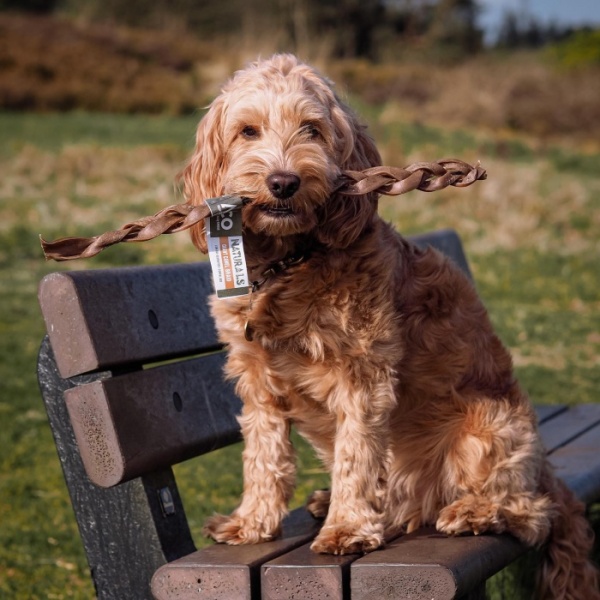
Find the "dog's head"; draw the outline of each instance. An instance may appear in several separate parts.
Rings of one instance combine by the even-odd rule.
[[[332,247],[346,247],[358,236],[376,211],[376,196],[346,197],[334,193],[335,183],[343,169],[360,170],[380,164],[379,152],[354,115],[337,97],[326,79],[291,55],[277,55],[268,60],[258,62],[235,74],[212,104],[198,126],[195,151],[182,175],[186,199],[197,205],[207,198],[228,194],[238,195],[250,199],[243,209],[243,228],[261,236],[281,237],[297,234],[314,234],[320,242]],[[206,243],[203,227],[199,226],[191,232],[195,245],[205,253]]]

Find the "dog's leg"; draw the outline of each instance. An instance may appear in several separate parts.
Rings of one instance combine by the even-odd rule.
[[[476,494],[466,494],[446,507],[441,511],[435,527],[440,531],[450,535],[455,535],[472,532],[476,535],[487,532],[500,533],[508,531],[530,546],[538,545],[546,540],[550,531],[552,510],[552,502],[548,497],[529,493],[508,495],[498,495],[492,498]]]
[[[316,518],[321,519],[326,517],[329,509],[331,494],[330,490],[315,490],[309,497],[305,506],[308,512],[309,512]]]
[[[293,490],[295,475],[294,453],[289,437],[289,422],[272,406],[259,406],[253,403],[245,403],[240,421],[245,444],[243,455],[243,467],[244,489],[242,501],[236,510],[229,516],[215,515],[206,521],[203,533],[218,542],[224,542],[235,545],[256,543],[267,541],[278,535],[281,521],[287,512],[287,505]]]
[[[537,434],[532,411],[524,399],[520,405],[505,401],[484,398],[473,402],[467,407],[465,419],[460,430],[456,430],[453,442],[445,457],[443,477],[446,482],[446,506],[440,511],[436,526],[439,531],[453,535],[471,532],[476,534],[488,531],[499,533],[508,531],[529,545],[539,545],[548,537],[553,512],[551,499],[538,487],[544,461],[544,453]]]
[[[393,401],[392,384],[381,384],[376,392],[364,390],[348,392],[337,407],[338,420],[334,448],[334,457],[331,475],[332,485],[329,508],[324,525],[310,548],[321,553],[344,554],[373,551],[383,543],[383,502],[386,491],[388,430],[388,414]]]

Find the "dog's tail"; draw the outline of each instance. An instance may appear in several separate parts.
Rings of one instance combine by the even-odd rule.
[[[594,541],[594,533],[585,516],[585,505],[577,499],[564,483],[553,474],[550,466],[546,463],[541,483],[543,491],[548,494],[554,505],[555,510],[550,535],[544,549],[537,588],[539,600],[600,600],[599,573],[589,557]]]

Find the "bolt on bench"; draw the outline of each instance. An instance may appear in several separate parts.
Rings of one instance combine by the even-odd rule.
[[[313,554],[307,546],[321,524],[301,508],[289,514],[281,538],[261,545],[235,547],[215,545],[196,551],[171,466],[240,440],[236,418],[241,406],[230,384],[221,378],[226,353],[218,342],[206,300],[213,291],[208,263],[52,273],[40,283],[39,298],[48,333],[41,346],[38,364],[40,386],[98,597],[103,600],[170,599],[230,600],[349,599],[484,599],[486,580],[527,550],[508,534],[446,538],[428,527],[391,541],[385,549],[366,555],[332,556]],[[587,503],[600,499],[600,405],[582,405],[574,407],[548,406],[537,408],[542,437],[557,472],[580,498]],[[421,246],[432,245],[453,258],[468,274],[469,268],[456,232],[443,230],[412,239]]]

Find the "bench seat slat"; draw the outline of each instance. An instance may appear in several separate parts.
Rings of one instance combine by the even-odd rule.
[[[576,438],[588,429],[596,424],[600,423],[600,405],[594,404],[583,404],[572,407],[556,416],[542,423],[539,428],[541,437],[548,454],[551,454],[563,445]]]
[[[263,565],[261,575],[261,600],[277,600],[297,597],[306,600],[345,600],[349,595],[349,572],[350,566],[360,555],[349,555],[337,556],[318,554],[310,550],[310,542],[294,550]]]
[[[109,487],[143,474],[224,446],[239,440],[239,427],[236,417],[242,407],[230,383],[223,381],[222,372],[225,353],[217,353],[212,355],[135,372],[78,386],[65,392],[65,399],[81,455],[88,475],[93,482],[103,487]]]
[[[353,600],[392,599],[431,600],[448,600],[468,594],[483,581],[525,552],[525,547],[510,535],[494,535],[447,537],[436,532],[434,528],[422,528],[408,535],[399,537],[382,550],[367,555],[355,561],[351,567],[351,592]]]
[[[555,417],[568,410],[568,407],[564,405],[534,405],[535,410],[538,420],[538,424],[542,425],[541,424]]]
[[[556,475],[562,479],[578,498],[586,503],[590,503],[597,500],[600,496],[600,425],[596,425],[565,446],[558,449],[549,456],[550,463],[554,466]]]
[[[207,305],[207,298],[213,291],[208,263],[197,263],[52,273],[43,279],[39,289],[39,298],[47,329],[61,375],[65,378],[88,372],[107,369],[124,364],[150,362],[173,356],[199,353],[203,350],[217,347],[219,343]]]
[[[262,544],[241,546],[213,545],[199,550],[187,556],[167,564],[158,569],[153,578],[151,586],[153,594],[157,600],[179,600],[192,597],[196,600],[252,600],[260,597],[260,568],[262,564],[305,543],[315,535],[321,524],[304,509],[296,509],[284,520],[282,536],[276,540]]]

